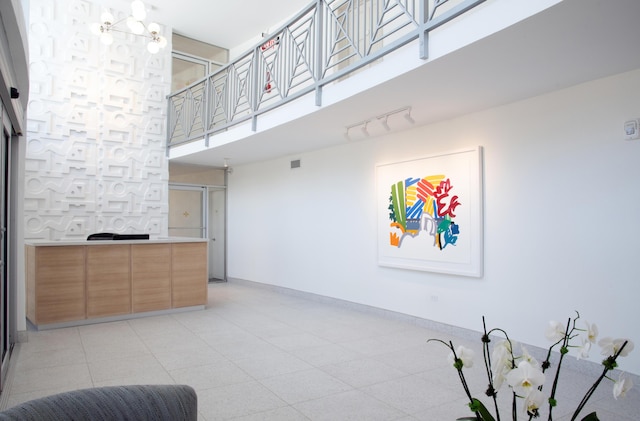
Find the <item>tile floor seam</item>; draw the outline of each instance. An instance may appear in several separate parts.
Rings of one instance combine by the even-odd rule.
[[[162,367],[165,372],[174,382],[174,384],[176,383],[175,379],[167,369],[157,357],[157,356],[140,335],[140,334],[135,328],[132,324],[132,321],[127,321],[127,323],[131,326],[132,330],[137,335],[141,342],[149,352],[149,355],[153,356],[154,360],[157,362],[160,367]],[[169,315],[172,316],[174,315]]]
[[[217,396],[226,397],[222,405],[238,405],[225,407],[228,420],[283,420],[275,416],[286,414],[296,419],[324,420],[328,411],[364,414],[346,398],[356,398],[358,402],[367,402],[380,409],[380,414],[372,414],[370,420],[413,420],[453,419],[464,414],[464,393],[453,371],[447,369],[446,350],[435,352],[418,340],[412,335],[452,337],[456,342],[476,344],[469,339],[415,324],[410,320],[396,320],[393,315],[386,319],[373,311],[361,312],[329,303],[320,303],[247,286],[228,283],[209,287],[210,303],[205,310],[110,324],[90,325],[74,328],[78,339],[67,330],[34,332],[38,339],[26,344],[30,352],[16,352],[11,364],[28,361],[29,354],[64,348],[67,341],[78,341],[84,360],[78,368],[92,385],[101,384],[97,358],[109,355],[99,353],[99,344],[119,340],[118,332],[134,332],[135,348],[122,357],[122,362],[132,364],[142,361],[152,367],[150,378],[164,378],[168,381],[199,384],[198,395],[206,397],[199,408],[199,421],[218,419],[213,404]],[[631,389],[629,397],[616,402],[609,390],[598,392],[588,404],[609,418],[630,420],[640,409],[637,389]],[[31,384],[10,382],[1,397],[5,405],[64,388],[60,382],[47,382],[38,386],[37,372],[29,373]],[[577,382],[587,388],[592,378],[571,370],[566,382]],[[66,359],[51,356],[49,360],[55,370],[41,371],[44,375],[76,365],[55,363]],[[192,343],[170,343],[174,337],[198,339]],[[388,367],[388,374],[366,372],[372,367]],[[124,374],[112,382],[136,381],[136,377]],[[475,384],[483,384],[481,372],[469,375]],[[274,357],[254,360],[262,351],[273,352]],[[402,391],[413,386],[421,389],[403,396]],[[254,367],[276,361],[279,367]],[[566,421],[563,410],[558,412],[558,421]],[[246,402],[245,391],[252,393],[252,402]],[[111,351],[118,352],[125,344],[116,344]],[[309,380],[304,379],[304,370],[309,370]],[[368,347],[381,345],[378,352]],[[343,379],[354,378],[351,384]],[[565,391],[562,396],[574,396]]]

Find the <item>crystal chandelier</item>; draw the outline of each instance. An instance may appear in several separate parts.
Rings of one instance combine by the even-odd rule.
[[[91,31],[100,37],[101,42],[106,45],[112,44],[114,40],[113,36],[113,32],[131,33],[149,38],[147,48],[150,53],[154,54],[167,45],[167,41],[165,37],[160,34],[160,26],[156,23],[152,22],[146,25],[143,21],[146,17],[146,8],[144,4],[141,0],[134,0],[131,4],[131,15],[126,18],[116,21],[112,13],[106,11],[102,13],[99,23],[93,23],[91,26]],[[129,31],[116,26],[125,21]]]

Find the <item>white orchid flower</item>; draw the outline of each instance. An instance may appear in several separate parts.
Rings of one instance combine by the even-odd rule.
[[[623,375],[625,373],[621,373],[618,380],[614,383],[613,392],[614,397],[616,400],[620,397],[624,398],[627,392],[632,388],[633,384],[632,380]]]
[[[543,384],[545,380],[545,376],[540,369],[534,367],[527,361],[521,361],[516,369],[510,371],[507,375],[507,382],[514,390],[517,395],[525,397],[529,395],[534,389]]]
[[[527,361],[534,367],[538,367],[539,365],[538,361],[532,356],[524,346],[521,346],[522,354],[521,358],[523,361]]]
[[[461,345],[456,348],[456,352],[457,358],[462,361],[463,367],[470,368],[473,366],[474,351]],[[453,352],[451,352],[448,357],[448,361],[452,364],[456,363],[455,362],[455,358]]]
[[[591,341],[583,338],[582,340],[582,344],[578,349],[577,360],[584,359],[588,359],[589,357],[589,352],[591,348]]]
[[[528,415],[532,415],[536,413],[538,409],[542,407],[546,403],[547,399],[545,395],[541,391],[537,389],[533,389],[525,399],[524,402],[524,410]]]
[[[599,332],[596,324],[591,324],[585,321],[587,336],[588,341],[591,343],[596,343],[597,337]]]
[[[502,385],[506,379],[507,374],[513,369],[513,366],[511,350],[511,342],[504,340],[495,345],[492,352],[493,384],[494,389],[498,390]]]
[[[632,341],[624,338],[613,339],[609,337],[605,337],[598,342],[598,345],[602,347],[601,354],[607,356],[612,356],[616,354],[627,340],[627,344],[624,348],[620,354],[620,356],[626,356],[634,349],[634,345]]]
[[[552,342],[558,342],[563,339],[564,339],[565,335],[565,326],[557,321],[550,321],[546,331],[545,335],[548,340]]]

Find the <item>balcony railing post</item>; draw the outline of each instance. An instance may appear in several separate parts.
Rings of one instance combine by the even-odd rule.
[[[419,39],[419,53],[420,59],[424,60],[428,59],[428,49],[429,45],[428,44],[429,32],[424,25],[427,23],[429,16],[429,0],[419,0],[419,13],[418,22],[420,26]]]
[[[322,56],[324,37],[323,38],[324,30],[323,32],[324,18],[323,20],[324,13],[323,0],[316,0],[316,7],[315,50],[315,60],[314,77],[316,85],[315,92],[315,105],[319,107],[322,105],[322,86],[320,83],[320,76],[324,73],[323,64],[323,56]]]
[[[170,155],[170,151],[173,134],[174,129],[176,124],[175,119],[173,116],[173,101],[170,95],[166,97],[167,103],[167,114],[166,137],[166,150],[165,152],[167,159]]]
[[[250,79],[248,83],[247,94],[250,95],[249,102],[251,117],[251,130],[256,133],[257,129],[257,113],[260,94],[260,87],[258,82],[259,78],[259,46],[256,46],[253,50],[253,54],[251,59],[251,63],[252,68],[248,76]]]
[[[204,82],[203,99],[203,113],[202,117],[203,123],[204,141],[205,147],[209,147],[209,137],[210,139],[209,130],[209,115],[210,103],[209,105],[210,97],[209,89],[210,83],[210,77],[207,77]]]

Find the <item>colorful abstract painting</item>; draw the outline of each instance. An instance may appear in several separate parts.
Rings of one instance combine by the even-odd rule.
[[[379,261],[380,265],[481,277],[482,264],[481,189],[481,148],[473,149],[395,163],[377,165],[378,201],[378,241]]]

